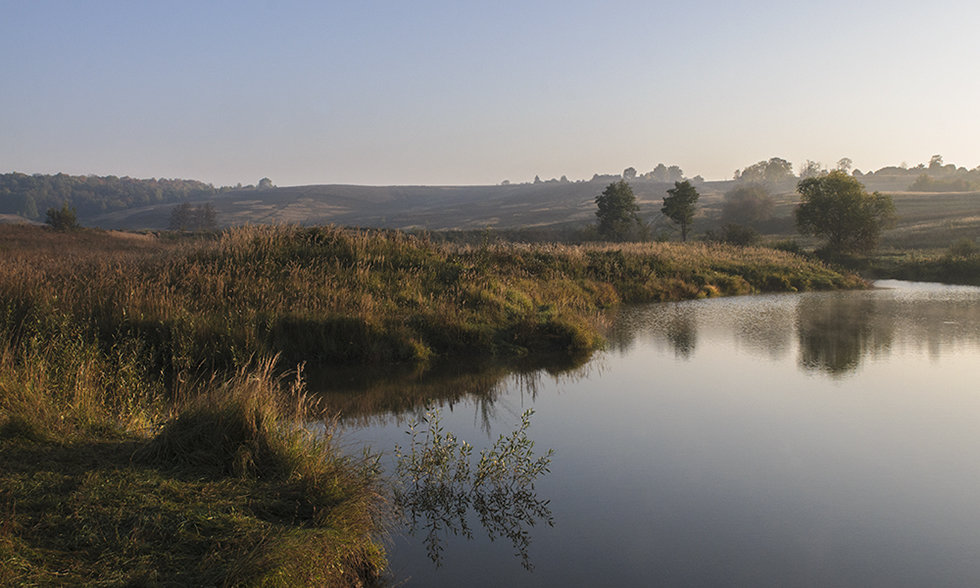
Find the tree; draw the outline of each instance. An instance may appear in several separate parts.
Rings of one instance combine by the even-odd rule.
[[[215,208],[212,203],[208,202],[203,205],[198,209],[199,223],[201,229],[207,231],[214,231],[217,227],[217,221]]]
[[[743,170],[735,172],[735,180],[746,182],[769,183],[778,183],[793,178],[792,168],[792,164],[786,160],[774,156],[767,161],[761,161],[748,167]]]
[[[39,215],[35,200],[32,194],[27,194],[24,200],[24,204],[21,212],[21,216],[31,219],[36,219]]]
[[[799,174],[800,179],[819,176],[827,172],[823,169],[822,164],[819,162],[807,159],[800,167]]]
[[[682,241],[686,241],[688,227],[692,223],[699,194],[688,180],[680,182],[675,182],[675,187],[667,190],[668,196],[663,199],[662,213],[676,223],[680,225]]]
[[[594,199],[598,209],[596,213],[598,220],[598,232],[601,237],[611,240],[624,240],[641,228],[641,222],[638,216],[638,209],[635,196],[631,187],[624,179],[609,184],[606,189]]]
[[[177,205],[172,209],[169,221],[169,230],[182,231],[190,229],[193,222],[194,212],[192,205],[188,202],[184,202]]]
[[[624,180],[631,181],[635,179],[637,175],[637,170],[633,167],[627,167],[623,172],[622,176]]]
[[[266,177],[260,178],[257,188],[260,189],[271,189],[275,187],[272,182],[270,178]]]
[[[851,159],[847,157],[844,157],[838,160],[836,169],[845,173],[850,173],[853,163]]]
[[[78,228],[77,217],[75,209],[69,206],[66,200],[60,209],[54,208],[48,208],[46,215],[46,223],[58,231],[68,231]]]
[[[771,195],[764,185],[752,183],[738,185],[726,194],[722,209],[721,219],[723,223],[752,226],[760,222],[767,220],[771,217],[774,204]]]
[[[795,212],[797,227],[802,234],[810,234],[827,239],[826,250],[838,253],[872,248],[876,246],[882,230],[890,225],[894,218],[894,206],[890,197],[876,192],[869,194],[858,180],[839,170],[835,170],[824,176],[804,179],[799,182],[797,190],[802,198]]]

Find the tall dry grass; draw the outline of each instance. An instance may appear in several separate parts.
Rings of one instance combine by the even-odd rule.
[[[594,347],[599,341],[590,325],[597,312],[621,302],[657,301],[767,291],[785,291],[859,286],[860,280],[786,252],[705,244],[549,245],[498,244],[483,246],[437,244],[399,232],[279,226],[232,228],[216,239],[120,247],[114,237],[79,237],[79,243],[64,242],[65,256],[34,244],[52,236],[46,232],[32,236],[0,260],[0,328],[14,340],[54,316],[76,326],[89,339],[110,347],[121,341],[138,340],[156,368],[171,375],[203,368],[243,366],[254,355],[282,354],[286,361],[422,361],[434,355],[473,354],[517,355],[536,350],[579,350]]]

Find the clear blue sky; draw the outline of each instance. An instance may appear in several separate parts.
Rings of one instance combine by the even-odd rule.
[[[318,183],[407,184],[482,184],[567,176],[574,180],[633,166],[643,173],[662,161],[710,179],[730,178],[735,169],[777,155],[798,165],[806,158],[830,164],[847,155],[863,171],[893,164],[926,162],[933,153],[968,169],[980,166],[980,4],[973,2],[685,2],[381,1],[319,2],[197,0],[190,2],[0,0],[0,171],[196,178],[217,184],[252,183],[266,175],[279,185]]]

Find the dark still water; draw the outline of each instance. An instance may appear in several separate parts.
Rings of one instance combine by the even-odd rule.
[[[343,437],[354,446],[364,443],[389,455],[395,444],[407,444],[406,424],[424,412],[425,397],[440,411],[443,427],[480,448],[515,429],[525,408],[536,410],[528,433],[538,452],[555,449],[549,472],[536,480],[536,499],[548,502],[553,527],[540,516],[534,526],[518,524],[527,544],[519,545],[499,531],[491,541],[475,513],[468,515],[473,539],[443,531],[438,567],[428,556],[425,529],[394,532],[389,551],[393,583],[408,586],[645,586],[649,585],[838,586],[980,586],[980,294],[979,288],[883,282],[874,291],[742,297],[621,309],[609,334],[610,347],[587,363],[545,370],[496,368],[465,370],[426,378],[405,377],[374,385],[347,409],[364,417],[349,420]]]

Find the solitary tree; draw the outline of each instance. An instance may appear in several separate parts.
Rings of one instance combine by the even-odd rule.
[[[624,179],[610,184],[595,200],[597,206],[598,232],[602,237],[611,240],[624,240],[637,231],[641,226],[641,222],[638,216],[638,209],[635,196],[631,187]]]
[[[801,196],[801,201],[795,212],[796,222],[799,232],[827,238],[826,249],[833,252],[851,252],[876,246],[882,230],[891,224],[894,218],[894,206],[890,197],[876,192],[869,195],[858,180],[840,170],[835,170],[823,176],[807,178],[800,181],[797,189]]]
[[[700,195],[688,180],[680,182],[675,182],[675,187],[667,190],[668,196],[663,199],[662,213],[680,226],[682,241],[686,241],[688,227],[692,223],[696,208],[696,202]]]

